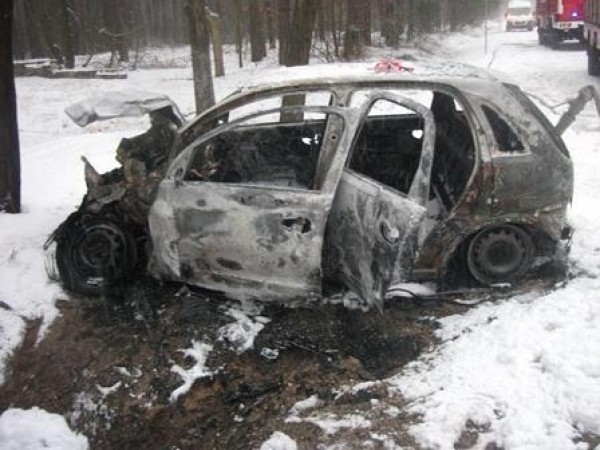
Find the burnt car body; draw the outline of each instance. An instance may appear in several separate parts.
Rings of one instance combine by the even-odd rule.
[[[147,227],[140,223],[134,236],[99,238],[97,256],[79,276],[63,263],[62,279],[89,277],[88,286],[107,286],[106,266],[111,265],[112,281],[123,280],[131,269],[129,243],[147,235],[149,245],[137,246],[137,252],[147,253],[147,270],[156,278],[174,280],[240,297],[267,299],[320,297],[324,279],[340,282],[366,300],[378,303],[398,282],[440,279],[458,267],[482,285],[515,281],[540,260],[556,258],[571,234],[566,217],[573,190],[573,170],[569,154],[558,133],[532,102],[516,86],[500,82],[486,72],[463,65],[418,65],[381,72],[364,63],[280,70],[253,86],[241,89],[178,130],[163,172],[154,186]],[[127,207],[116,213],[111,201],[102,201],[101,209],[90,214],[84,204],[71,223],[85,215],[95,227],[104,207],[114,212],[109,223],[127,235]],[[63,248],[58,254],[59,271],[62,257],[89,251],[64,229],[53,236]],[[78,234],[85,236],[86,223],[82,223]]]

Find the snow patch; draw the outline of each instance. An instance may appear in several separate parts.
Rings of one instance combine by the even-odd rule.
[[[287,423],[294,423],[307,422],[315,425],[322,429],[327,435],[333,435],[342,429],[349,428],[355,429],[360,428],[371,428],[371,421],[361,415],[355,414],[351,414],[345,415],[340,418],[334,414],[328,413],[321,416],[314,416],[302,418],[295,416],[290,417],[284,420]]]
[[[189,369],[185,369],[178,365],[174,365],[170,370],[182,378],[183,384],[171,393],[170,402],[175,402],[182,395],[188,392],[196,380],[206,377],[212,376],[213,372],[207,369],[205,365],[209,354],[214,349],[212,345],[196,341],[192,341],[192,347],[180,351],[182,351],[186,357],[192,358],[197,362]]]
[[[59,450],[85,450],[90,448],[86,437],[71,430],[62,416],[49,413],[39,408],[35,407],[29,410],[17,409],[9,409],[0,416],[0,447],[4,450],[36,450],[40,449]]]
[[[533,294],[517,297],[498,305],[488,305],[477,308],[462,316],[453,316],[440,320],[442,326],[437,335],[444,342],[434,353],[413,364],[401,374],[388,381],[396,385],[411,404],[407,411],[422,415],[422,421],[411,428],[411,432],[426,448],[452,449],[468,420],[489,429],[485,438],[505,448],[568,449],[581,448],[574,441],[583,433],[600,434],[600,324],[600,306],[597,296],[589,294],[600,289],[600,281],[579,279],[571,282],[568,297],[563,290],[539,297]]]
[[[297,446],[296,442],[287,435],[279,431],[275,431],[268,440],[261,445],[260,450],[297,450],[298,446]]]
[[[235,319],[235,321],[220,328],[218,334],[218,340],[226,342],[239,354],[243,353],[253,347],[255,338],[269,321],[267,317],[259,316],[251,317],[248,312],[234,308],[230,308],[224,313]]]
[[[302,412],[311,409],[315,408],[322,405],[323,403],[316,394],[304,400],[296,402],[291,408],[288,415],[296,416]]]

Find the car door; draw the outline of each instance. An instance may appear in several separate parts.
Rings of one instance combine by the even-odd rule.
[[[321,258],[325,227],[333,199],[348,152],[351,133],[358,122],[358,115],[345,108],[311,107],[295,107],[267,111],[224,125],[184,150],[171,166],[168,176],[161,184],[149,220],[153,244],[153,262],[155,271],[192,284],[232,294],[238,297],[269,298],[289,298],[321,295]],[[253,173],[235,181],[224,178],[220,182],[190,179],[189,174],[199,149],[205,149],[233,134],[244,139],[232,144],[236,152],[236,164],[243,160],[247,167],[239,171]],[[316,166],[308,186],[288,186],[282,180],[290,170],[278,164],[290,155],[281,154],[269,162],[271,147],[276,146],[277,127],[283,127],[281,135],[294,136],[293,148],[294,158],[289,158],[297,172],[303,170],[303,161],[297,161],[298,146],[318,146],[318,155],[311,155]],[[306,136],[289,132],[293,124],[255,124],[263,118],[279,114],[283,117],[285,111],[287,116],[324,117],[324,122],[306,120],[298,126]],[[258,148],[267,141],[270,148]],[[314,121],[316,128],[310,132],[310,125]],[[264,172],[271,178],[265,182]],[[289,142],[282,143],[281,148],[288,146]],[[247,138],[254,133],[255,139]],[[247,168],[254,163],[257,167]]]
[[[417,248],[422,242],[421,225],[425,215],[429,192],[429,186],[435,136],[435,126],[432,113],[425,107],[407,98],[389,93],[382,92],[371,95],[364,105],[348,166],[344,171],[336,194],[327,229],[327,258],[328,270],[366,301],[377,303],[382,301],[389,286],[405,280],[413,262]],[[388,181],[389,167],[385,167],[386,176],[378,180],[378,172],[354,161],[362,159],[357,154],[361,143],[367,146],[373,144],[365,141],[362,134],[371,119],[369,114],[376,103],[381,101],[388,102],[410,112],[406,117],[401,116],[397,119],[399,124],[420,123],[418,129],[406,130],[396,134],[391,129],[388,135],[403,136],[407,130],[416,137],[400,139],[399,147],[420,144],[420,151],[411,170],[411,181],[402,192]],[[403,168],[398,166],[399,176]]]

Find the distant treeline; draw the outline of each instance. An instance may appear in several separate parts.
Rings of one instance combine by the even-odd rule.
[[[372,33],[380,33],[383,45],[396,47],[405,39],[414,39],[421,35],[438,31],[459,29],[463,26],[479,22],[486,16],[486,2],[490,14],[497,15],[503,0],[324,0],[14,0],[14,16],[13,39],[14,56],[18,59],[48,57],[62,60],[67,67],[73,64],[74,55],[88,55],[110,51],[120,62],[129,62],[131,52],[150,46],[174,46],[190,43],[188,12],[191,3],[200,1],[207,12],[219,15],[223,43],[236,44],[241,49],[245,41],[251,43],[253,61],[259,59],[265,54],[266,45],[275,48],[280,41],[280,56],[285,64],[286,46],[293,46],[295,39],[306,39],[307,34],[314,42],[321,41],[329,59],[351,59],[361,52],[362,46],[371,44]]]

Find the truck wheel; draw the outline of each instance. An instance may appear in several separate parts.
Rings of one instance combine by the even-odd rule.
[[[538,28],[538,41],[540,45],[547,45],[545,34]]]
[[[549,46],[553,49],[557,49],[559,45],[562,41],[562,37],[560,36],[555,32],[550,32],[547,37],[547,42]]]
[[[589,44],[587,48],[588,68],[588,74],[592,76],[600,76],[600,51]]]
[[[134,239],[128,231],[110,221],[98,218],[90,220],[76,220],[66,229],[63,236],[57,240],[56,256],[59,273],[66,289],[70,291],[88,295],[98,295],[110,293],[114,293],[132,273],[137,265],[138,255],[136,244]]]
[[[475,235],[469,244],[467,252],[467,262],[468,270],[475,280],[485,285],[512,282],[520,277],[531,267],[534,251],[533,243],[529,235],[521,228],[511,225],[501,225],[483,229]]]

